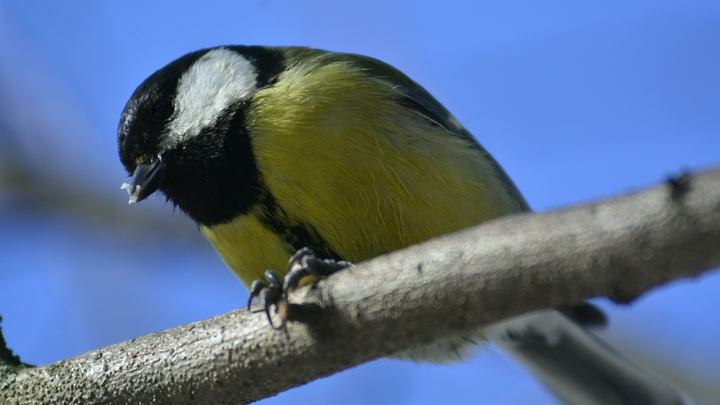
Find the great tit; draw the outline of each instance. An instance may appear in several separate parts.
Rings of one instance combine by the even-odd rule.
[[[527,203],[500,165],[446,109],[422,87],[390,65],[369,57],[297,47],[224,46],[190,52],[152,74],[137,88],[124,108],[118,128],[119,157],[132,178],[127,187],[131,202],[141,201],[158,189],[193,220],[233,272],[247,285],[263,278],[266,269],[273,269],[268,285],[256,282],[254,293],[262,293],[267,306],[284,294],[278,287],[288,262],[295,252],[320,262],[326,274],[344,267],[343,261],[358,262],[428,239],[504,215],[530,210]],[[586,303],[571,311],[550,309],[525,315],[479,330],[395,355],[418,361],[445,362],[461,359],[475,343],[487,337],[531,369],[565,404],[688,404],[679,391],[627,362],[584,328],[603,316]]]

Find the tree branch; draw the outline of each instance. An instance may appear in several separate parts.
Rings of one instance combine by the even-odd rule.
[[[643,192],[563,210],[539,214],[522,214],[491,221],[474,228],[436,239],[357,265],[292,295],[294,304],[283,308],[291,318],[305,321],[289,323],[286,331],[271,329],[263,313],[251,313],[243,309],[90,352],[61,362],[38,368],[0,367],[0,403],[168,404],[247,403],[382,356],[535,309],[571,305],[591,297],[604,296],[618,302],[627,302],[655,286],[683,277],[693,276],[720,265],[720,169],[692,176],[682,177]]]

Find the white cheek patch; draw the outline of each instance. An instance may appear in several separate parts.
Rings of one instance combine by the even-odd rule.
[[[187,139],[198,135],[202,129],[214,125],[221,114],[231,103],[248,98],[256,91],[257,77],[253,66],[244,56],[225,48],[218,48],[209,52],[196,61],[180,79],[175,102],[175,117],[168,130],[161,137],[159,144],[163,150],[167,150]]]

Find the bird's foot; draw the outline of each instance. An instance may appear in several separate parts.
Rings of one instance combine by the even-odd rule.
[[[248,304],[248,310],[253,300],[257,297],[272,327],[276,329],[283,329],[285,319],[280,326],[276,327],[272,320],[270,313],[270,309],[274,304],[277,312],[277,304],[283,300],[288,301],[288,294],[298,287],[311,283],[328,276],[351,265],[348,261],[318,258],[311,249],[306,247],[300,249],[290,257],[284,278],[271,269],[264,272],[265,281],[259,279],[252,282]]]

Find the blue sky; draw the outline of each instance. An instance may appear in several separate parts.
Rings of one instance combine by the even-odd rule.
[[[296,1],[278,0],[186,2],[180,1],[40,1],[0,0],[0,148],[12,144],[18,156],[48,183],[39,186],[48,203],[35,205],[21,193],[0,187],[0,314],[7,343],[29,363],[47,364],[103,346],[231,310],[244,304],[248,293],[196,231],[195,224],[157,199],[130,207],[120,186],[126,178],[116,152],[116,128],[121,110],[135,87],[148,75],[182,54],[204,47],[226,44],[299,45],[370,55],[390,63],[423,85],[451,110],[508,171],[535,210],[546,210],[611,196],[653,185],[685,168],[693,170],[720,165],[720,3],[713,1],[560,2],[506,1]],[[490,349],[455,367],[421,366],[390,360],[376,361],[268,399],[262,404],[284,404],[310,400],[315,404],[420,404],[481,401],[490,404],[556,404],[531,377],[500,354]],[[610,314],[611,326],[602,336],[630,356],[675,374],[699,400],[710,394],[694,385],[711,385],[720,378],[720,314],[720,274],[716,272],[655,290],[628,308],[597,301]],[[55,187],[90,193],[103,202],[92,210],[63,209]],[[113,217],[116,212],[137,216],[138,223]],[[164,228],[141,226],[145,217]]]

